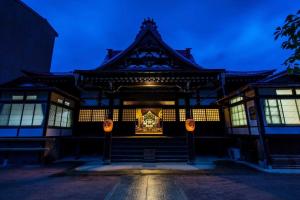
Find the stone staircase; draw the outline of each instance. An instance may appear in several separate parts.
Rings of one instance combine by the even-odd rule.
[[[134,136],[130,137],[112,137],[112,147],[111,158],[112,162],[187,162],[188,158],[188,147],[186,141],[186,137],[176,137],[154,136]]]

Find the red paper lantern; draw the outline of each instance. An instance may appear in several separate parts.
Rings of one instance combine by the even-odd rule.
[[[112,132],[113,128],[113,120],[109,119],[105,119],[107,120],[104,120],[103,125],[103,129],[105,133],[109,133]]]
[[[186,119],[185,123],[185,127],[188,132],[193,132],[195,129],[195,125],[196,127],[195,122],[195,120],[193,119]]]

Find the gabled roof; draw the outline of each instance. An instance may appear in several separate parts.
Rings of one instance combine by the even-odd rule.
[[[73,95],[77,95],[78,89],[75,82],[75,77],[74,75],[69,73],[65,74],[47,73],[34,72],[26,71],[22,71],[23,75],[15,79],[0,85],[0,89],[9,89],[30,90],[35,90],[56,88],[58,90],[66,92]]]
[[[261,70],[259,71],[226,71],[225,76],[228,77],[240,77],[257,76],[269,76],[273,74],[276,70]]]
[[[40,72],[32,71],[22,70],[22,73],[26,75],[27,76],[31,77],[46,78],[57,78],[55,79],[62,78],[69,78],[74,79],[74,73],[72,72]]]
[[[95,70],[102,70],[106,71],[115,70],[121,70],[115,66],[115,64],[130,55],[134,50],[138,48],[146,37],[150,38],[158,44],[167,54],[171,56],[179,62],[182,63],[179,70],[198,70],[203,68],[197,64],[194,59],[190,52],[190,48],[183,50],[175,50],[165,43],[157,29],[156,23],[151,19],[147,19],[142,22],[141,28],[134,41],[128,48],[122,51],[116,50],[108,49],[108,53],[102,64]]]
[[[220,100],[218,100],[219,103],[232,97],[238,95],[243,92],[249,89],[255,88],[259,88],[278,87],[284,87],[282,88],[291,87],[299,87],[300,85],[300,72],[294,71],[296,72],[290,72],[287,70],[283,70],[283,71],[270,75],[265,78],[252,83],[250,83],[238,89],[233,91]],[[283,78],[293,78],[291,79],[287,79],[279,80]]]
[[[259,83],[267,83],[282,77],[285,76],[289,75],[288,74],[288,72],[289,71],[285,70],[283,71],[282,71],[267,77],[266,78],[259,81]]]

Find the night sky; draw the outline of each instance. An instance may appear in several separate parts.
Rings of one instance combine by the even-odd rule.
[[[286,16],[300,9],[300,0],[196,0],[192,1],[184,0],[108,0],[22,0],[28,5],[49,21],[59,34],[55,44],[52,65],[52,71],[71,71],[75,69],[92,69],[100,65],[106,53],[106,48],[125,49],[134,39],[144,18],[150,17],[154,19],[164,40],[175,49],[183,49],[190,46],[194,56],[199,65],[208,68],[225,68],[229,70],[243,70],[284,69],[282,63],[289,53],[280,48],[280,41],[274,41],[273,36],[274,30],[278,25],[282,25]]]

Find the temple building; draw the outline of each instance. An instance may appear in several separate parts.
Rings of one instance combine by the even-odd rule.
[[[298,167],[300,156],[300,80],[298,74],[285,71],[278,73],[274,70],[243,72],[235,72],[224,69],[208,69],[196,63],[190,48],[178,50],[171,48],[162,38],[153,19],[145,19],[132,44],[124,50],[108,49],[103,63],[95,69],[76,70],[72,73],[43,73],[31,71],[24,71],[22,76],[1,86],[0,109],[0,159],[16,162],[39,162],[48,162],[68,156],[80,157],[87,155],[102,156],[112,162],[130,161],[149,162],[188,162],[196,156],[201,155],[225,157],[252,162],[267,167]],[[102,122],[107,119],[113,120],[114,127],[112,133],[103,133]],[[194,119],[196,127],[193,133],[186,131],[185,123],[186,119]],[[192,143],[189,141],[192,133]]]

